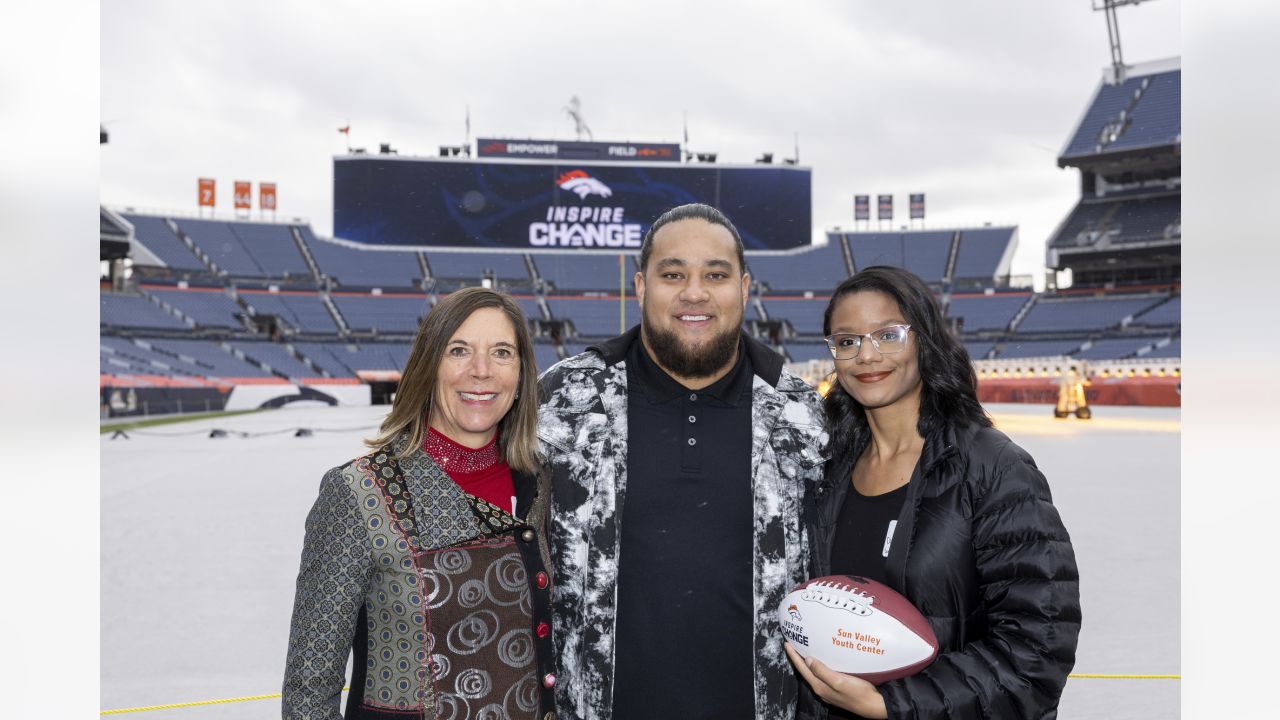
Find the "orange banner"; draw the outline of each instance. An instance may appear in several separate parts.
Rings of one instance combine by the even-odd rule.
[[[259,188],[260,192],[259,207],[261,211],[275,211],[277,207],[276,201],[277,197],[276,192],[276,183],[259,182]]]
[[[206,206],[211,207],[215,207],[215,180],[210,178],[199,178],[198,183],[198,206],[202,207]]]
[[[251,188],[251,182],[245,181],[234,181],[234,207],[237,209],[247,209],[251,208],[252,197]]]

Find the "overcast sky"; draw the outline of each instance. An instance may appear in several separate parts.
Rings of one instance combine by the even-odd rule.
[[[1041,272],[1045,240],[1078,198],[1078,171],[1056,168],[1056,158],[1095,91],[1109,58],[1105,18],[1088,0],[752,1],[507,2],[459,1],[371,2],[304,1],[177,3],[166,0],[114,0],[101,6],[101,116],[111,139],[101,150],[101,197],[104,204],[194,212],[198,176],[217,178],[219,210],[230,210],[232,180],[277,181],[281,217],[305,217],[322,236],[332,229],[332,156],[345,152],[346,140],[335,128],[350,123],[352,144],[375,150],[382,141],[409,155],[434,155],[440,144],[461,144],[468,105],[473,136],[574,139],[574,125],[562,109],[574,94],[597,140],[680,141],[686,112],[691,149],[718,152],[721,162],[750,162],[763,151],[789,157],[798,132],[801,163],[812,167],[814,229],[851,224],[853,194],[894,193],[896,215],[905,223],[907,193],[927,193],[929,227],[1017,223],[1021,240],[1014,272]],[[1153,0],[1118,10],[1125,60],[1132,63],[1180,56],[1180,9],[1177,0]]]

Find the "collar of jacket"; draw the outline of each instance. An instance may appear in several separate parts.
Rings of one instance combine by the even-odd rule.
[[[778,387],[785,359],[781,356],[747,334],[742,333],[753,374],[762,378],[772,387]],[[636,325],[621,335],[585,348],[602,356],[607,366],[612,366],[624,361],[628,350],[632,343],[640,340],[640,325]]]
[[[470,497],[420,446],[398,460],[392,460],[393,466],[398,466],[407,490],[411,496],[414,521],[420,532],[426,531],[432,537],[423,539],[438,548],[476,538],[483,530],[473,519]],[[512,469],[513,488],[516,494],[516,512],[515,519],[537,527],[549,493],[540,487],[549,483],[548,478],[535,476]],[[391,459],[408,446],[408,431],[402,433],[387,447]],[[450,522],[438,522],[441,517],[451,518]]]

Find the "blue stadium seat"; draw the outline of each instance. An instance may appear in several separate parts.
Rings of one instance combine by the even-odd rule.
[[[348,326],[353,330],[375,330],[385,333],[401,333],[416,334],[421,318],[426,316],[430,309],[428,296],[351,295],[339,293],[332,293],[331,298],[337,306]]]
[[[432,276],[437,282],[437,288],[480,287],[486,271],[492,272],[498,280],[500,287],[505,285],[528,286],[531,280],[522,254],[511,252],[450,252],[428,251],[426,257]]]
[[[297,246],[289,227],[285,225],[262,223],[234,222],[228,224],[229,228],[238,238],[247,252],[268,277],[285,278],[310,277],[311,272]]]
[[[229,223],[220,221],[182,218],[173,220],[177,225],[209,258],[219,269],[234,277],[265,277],[269,275],[247,251],[237,235],[231,229]]]
[[[855,268],[859,270],[878,265],[886,265],[905,268],[922,278],[926,283],[943,283],[952,241],[953,231],[900,231],[888,232],[852,233],[847,235]]]
[[[145,290],[151,295],[175,308],[193,320],[201,327],[239,328],[243,325],[235,316],[241,314],[245,311],[231,299],[222,288],[212,289],[165,289],[146,286]]]
[[[1133,315],[1161,300],[1155,296],[1133,298],[1105,298],[1083,297],[1040,298],[1019,325],[1018,332],[1091,330],[1098,331],[1115,326],[1128,316]]]
[[[618,254],[610,254],[590,252],[571,253],[543,253],[533,255],[534,263],[541,278],[549,282],[552,286],[548,293],[559,293],[583,291],[619,292],[620,282],[628,294],[634,293],[633,278],[637,268],[635,254],[627,254],[620,271]]]
[[[145,216],[127,213],[122,215],[135,228],[135,239],[169,267],[176,270],[208,271],[202,263],[169,227],[163,217]]]
[[[1015,228],[1011,227],[972,229],[962,231],[952,279],[973,279],[994,280],[1000,269],[1000,264],[1013,242]]]
[[[826,245],[791,254],[771,255],[748,253],[746,257],[747,267],[754,281],[763,285],[770,294],[802,293],[806,292],[829,293],[841,282],[848,277],[849,273],[844,256],[843,239],[840,234],[830,233]]]
[[[1086,339],[1081,337],[1073,339],[1053,340],[1029,340],[1016,338],[1006,341],[1003,348],[996,357],[1003,359],[1037,357],[1054,357],[1068,355],[1078,348]]]
[[[283,374],[292,379],[319,377],[319,373],[307,366],[292,355],[282,346],[276,343],[259,341],[228,341],[229,345],[262,364],[268,365],[275,371]]]
[[[964,332],[1005,329],[1022,306],[1028,301],[1030,294],[1021,294],[969,295],[956,295],[952,296],[947,313],[948,317],[963,318],[963,327]]]
[[[100,324],[115,327],[170,329],[186,329],[187,325],[146,298],[137,295],[102,292],[100,296]]]
[[[240,290],[240,298],[259,314],[274,315],[295,328],[305,332],[328,333],[337,333],[338,327],[329,311],[325,306],[318,293],[287,292],[273,293],[260,291]]]
[[[819,338],[822,334],[822,320],[830,297],[805,298],[785,297],[770,297],[764,299],[764,306],[771,320],[788,320],[797,334]]]
[[[566,297],[550,297],[547,302],[555,318],[571,320],[578,336],[606,338],[617,335],[639,322],[640,314],[638,303],[634,298],[627,298],[624,304],[625,312],[625,320],[622,329],[619,328],[620,311],[618,298]]]
[[[1181,311],[1180,296],[1176,296],[1135,317],[1133,325],[1150,326],[1180,325],[1181,317]]]
[[[321,273],[338,280],[343,287],[362,288],[406,289],[419,287],[422,276],[422,272],[416,252],[403,250],[383,250],[356,248],[330,241],[316,238],[307,226],[299,226],[299,230]]]
[[[202,374],[208,377],[234,378],[239,377],[272,377],[271,373],[237,358],[215,342],[203,340],[162,338],[147,340],[153,349],[174,356],[184,356],[203,370]]]
[[[1156,342],[1155,338],[1145,337],[1147,338],[1111,338],[1094,341],[1090,348],[1072,354],[1077,358],[1091,360],[1104,360],[1128,358],[1144,348],[1149,347]]]

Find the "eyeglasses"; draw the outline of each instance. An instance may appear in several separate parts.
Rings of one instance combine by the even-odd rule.
[[[862,334],[854,333],[838,333],[826,337],[825,341],[835,360],[852,359],[858,355],[864,338],[870,339],[874,348],[882,355],[897,353],[905,349],[910,325],[890,325],[869,333]]]

